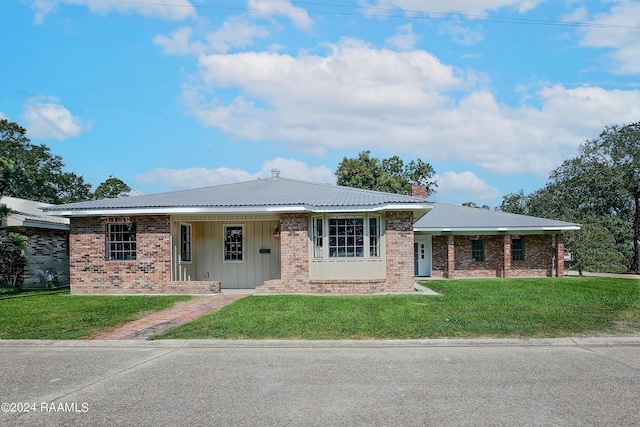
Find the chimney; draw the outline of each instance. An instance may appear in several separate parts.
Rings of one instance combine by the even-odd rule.
[[[272,177],[273,179],[277,179],[279,176],[281,171],[278,169],[274,169],[276,168],[272,169],[271,168]]]
[[[411,194],[414,197],[425,199],[427,198],[426,191],[426,186],[424,185],[412,185],[412,189]]]

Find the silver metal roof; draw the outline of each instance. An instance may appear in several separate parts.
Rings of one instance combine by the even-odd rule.
[[[435,232],[470,232],[475,233],[480,232],[511,231],[521,232],[532,231],[555,231],[576,230],[580,229],[579,224],[535,217],[462,206],[439,203],[434,203],[434,208],[414,224],[414,231]]]
[[[71,216],[170,213],[274,212],[306,211],[321,212],[383,210],[389,209],[410,210],[426,212],[432,207],[432,203],[422,199],[404,195],[372,191],[326,184],[314,183],[278,177],[195,189],[124,198],[108,199],[53,206],[47,207],[46,212],[52,215]],[[420,216],[416,211],[416,218]]]
[[[0,200],[0,204],[5,204],[10,210],[9,214],[2,222],[2,226],[11,227],[27,227],[44,228],[65,230],[69,230],[69,220],[66,218],[53,217],[44,214],[42,209],[54,205],[14,197],[4,196]]]

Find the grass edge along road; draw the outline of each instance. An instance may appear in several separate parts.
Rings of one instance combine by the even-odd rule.
[[[485,279],[435,280],[423,283],[442,295],[316,296],[296,295],[256,296],[239,301],[218,311],[210,313],[192,322],[157,335],[152,339],[406,339],[460,337],[558,337],[588,335],[632,335],[640,333],[640,281],[631,279],[589,278],[540,278],[536,279]]]
[[[153,338],[198,339],[400,339],[456,337],[545,337],[611,335],[632,335],[640,333],[640,281],[631,279],[589,278],[491,279],[436,280],[424,283],[443,295],[313,296],[293,295],[255,296],[241,300],[180,327],[169,330]],[[0,295],[0,312],[3,316],[0,328],[0,339],[72,339],[87,338],[191,298],[187,296],[76,296],[64,291],[42,291]]]

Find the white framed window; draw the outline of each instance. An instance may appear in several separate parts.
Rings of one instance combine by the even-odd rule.
[[[109,223],[107,233],[107,253],[109,261],[132,260],[136,260],[137,253],[136,240],[136,223],[133,222],[129,223]]]
[[[226,225],[223,227],[224,235],[224,261],[229,262],[240,262],[244,260],[243,252],[244,246],[244,227],[241,225]]]
[[[324,229],[323,225],[324,223],[322,217],[315,217],[312,219],[313,223],[313,231],[314,257],[317,258],[323,258],[324,254]]]
[[[381,257],[380,240],[380,217],[374,216],[369,216],[369,257]]]
[[[311,235],[313,246],[313,258],[354,258],[381,257],[381,220],[379,216],[356,215],[347,215],[345,216],[318,216],[312,218]]]
[[[192,229],[191,224],[185,223],[180,223],[180,262],[192,262]]]

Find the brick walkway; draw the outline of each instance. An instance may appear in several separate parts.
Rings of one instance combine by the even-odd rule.
[[[211,311],[217,310],[238,300],[250,296],[249,294],[217,294],[212,296],[198,297],[191,301],[179,303],[169,309],[157,312],[138,320],[125,324],[114,330],[98,336],[94,339],[103,340],[142,340],[146,339],[150,336],[191,321]]]

